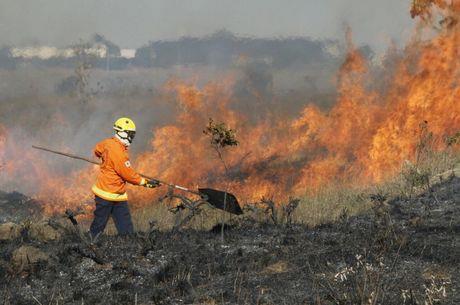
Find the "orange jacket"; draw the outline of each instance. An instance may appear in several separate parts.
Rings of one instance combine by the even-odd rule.
[[[124,201],[128,199],[126,192],[126,182],[136,185],[141,185],[145,184],[145,180],[131,168],[127,149],[120,141],[115,138],[110,138],[102,141],[95,146],[94,152],[97,157],[102,159],[102,162],[96,184],[92,188],[94,194],[104,199],[112,201]]]

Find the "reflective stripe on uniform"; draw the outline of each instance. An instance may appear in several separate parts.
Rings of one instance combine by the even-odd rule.
[[[99,188],[95,185],[93,185],[92,190],[94,194],[106,200],[113,201],[124,201],[128,200],[128,197],[126,192],[122,194],[113,193],[105,191]]]

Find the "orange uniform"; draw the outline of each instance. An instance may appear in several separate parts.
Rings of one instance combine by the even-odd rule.
[[[146,181],[137,173],[131,168],[127,149],[117,138],[110,138],[102,141],[96,145],[94,152],[97,157],[102,159],[102,163],[100,167],[100,173],[96,183],[92,188],[94,194],[106,200],[113,201],[126,201],[128,198],[126,191],[126,182],[136,185],[143,185]]]

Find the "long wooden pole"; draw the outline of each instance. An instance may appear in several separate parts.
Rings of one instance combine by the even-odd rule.
[[[45,151],[60,155],[71,158],[85,161],[93,164],[100,165],[101,165],[101,163],[95,160],[94,160],[87,158],[81,156],[75,155],[68,153],[61,152],[49,149],[49,148],[42,147],[40,146],[32,145],[32,147],[36,149]]]
[[[80,160],[91,163],[97,165],[101,165],[101,163],[95,160],[80,156],[68,153],[66,153],[54,150],[44,147],[33,145],[31,146],[35,149],[36,149],[56,154],[71,158]],[[146,179],[151,180],[155,180],[159,182],[161,184],[181,190],[187,192],[200,196],[202,196],[202,194],[198,192],[189,189],[182,186],[177,185],[162,181],[151,177],[144,174],[139,173],[140,176]]]

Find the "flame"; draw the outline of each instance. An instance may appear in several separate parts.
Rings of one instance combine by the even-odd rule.
[[[207,185],[223,188],[227,187],[245,200],[256,200],[263,196],[271,196],[282,200],[291,195],[302,195],[334,182],[349,183],[357,180],[361,183],[381,181],[395,174],[404,160],[414,158],[421,122],[428,121],[428,128],[435,138],[440,139],[460,129],[459,87],[457,83],[460,72],[457,63],[460,28],[445,28],[437,37],[425,42],[415,41],[406,48],[406,56],[399,60],[387,90],[380,92],[369,88],[369,71],[367,62],[351,43],[351,34],[348,35],[348,55],[338,74],[338,102],[329,112],[323,112],[313,105],[307,105],[298,118],[291,121],[281,117],[271,116],[254,126],[245,114],[231,109],[232,99],[231,90],[232,84],[227,82],[210,83],[201,90],[194,85],[181,82],[170,82],[167,87],[176,91],[178,101],[183,111],[177,115],[176,124],[158,129],[152,141],[152,151],[145,154],[138,159],[139,168],[155,173],[160,173],[167,179],[192,187]],[[230,150],[225,156],[230,171],[226,173],[204,137],[200,132],[209,117],[225,122],[238,131],[239,147]],[[438,140],[435,149],[442,149],[444,144]]]
[[[4,167],[5,165],[4,161],[5,162],[4,158],[6,142],[6,130],[1,124],[0,127],[0,169],[1,171]]]
[[[456,0],[412,0],[410,12],[412,18],[419,17],[424,21],[432,22],[435,15],[436,11],[440,11],[442,15],[447,16],[454,15],[459,12],[460,8],[460,1]]]
[[[0,125],[0,180],[3,190],[13,191],[18,190],[33,194],[33,198],[36,199],[42,203],[44,212],[49,215],[66,210],[65,209],[78,206],[89,210],[93,207],[83,204],[91,200],[93,196],[88,192],[95,177],[97,170],[96,166],[74,171],[67,175],[64,175],[53,170],[53,166],[47,163],[42,154],[38,151],[31,149],[30,144],[26,141],[10,136],[7,129]],[[27,185],[26,189],[22,188]]]
[[[232,75],[215,82],[211,82],[200,88],[194,84],[179,80],[170,80],[164,87],[165,93],[173,96],[177,104],[176,116],[171,124],[153,130],[150,149],[140,154],[132,163],[141,172],[191,188],[208,187],[227,189],[236,195],[242,203],[257,200],[266,195],[279,201],[291,196],[301,196],[333,183],[343,184],[380,182],[394,175],[405,160],[414,158],[421,122],[427,122],[427,127],[437,140],[460,130],[460,68],[458,64],[460,39],[460,24],[449,22],[433,37],[426,41],[413,40],[394,63],[395,67],[386,78],[388,82],[384,90],[378,90],[376,84],[380,82],[370,71],[368,63],[352,43],[351,32],[348,32],[348,54],[338,74],[338,98],[334,107],[327,112],[309,103],[294,119],[273,112],[256,121],[232,106],[238,102],[233,92],[236,80]],[[97,166],[91,166],[65,176],[53,172],[41,156],[8,139],[8,130],[0,127],[0,137],[1,183],[14,176],[26,177],[21,183],[37,183],[36,197],[45,202],[45,212],[52,213],[71,207],[80,206],[91,199],[90,186],[94,182]],[[210,145],[209,140],[202,132],[210,117],[237,130],[238,146],[227,149],[220,160]],[[414,16],[433,14],[433,8],[438,7],[453,21],[459,16],[460,6],[456,1],[449,5],[440,1],[421,1],[411,11]],[[159,193],[131,187],[132,202],[140,206],[153,201]],[[444,149],[444,143],[440,140],[434,143],[436,149]],[[255,95],[262,100],[263,95]]]

